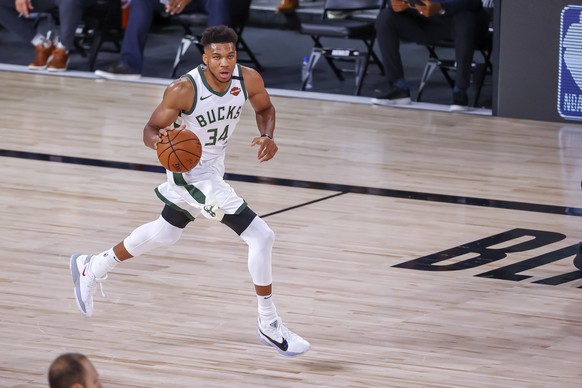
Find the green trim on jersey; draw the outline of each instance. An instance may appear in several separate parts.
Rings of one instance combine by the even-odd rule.
[[[248,100],[248,96],[243,76],[242,69],[241,65],[237,64],[237,65],[239,72],[239,79],[241,86],[245,99],[245,101]]]
[[[215,91],[208,83],[204,75],[203,70],[203,66],[201,65],[197,68],[201,78],[201,80],[207,89],[212,93],[220,97],[224,96],[229,91],[232,84],[232,77],[229,83],[229,85],[224,92],[220,93]]]
[[[194,221],[195,217],[190,214],[187,210],[181,208],[166,198],[159,192],[158,188],[155,188],[155,192],[159,199],[163,202],[168,206],[175,210],[180,212],[184,214],[190,221]]]
[[[237,215],[241,213],[244,209],[248,207],[248,204],[243,199],[243,204],[236,210],[234,214]]]
[[[205,204],[206,198],[203,192],[198,189],[194,185],[188,184],[181,173],[173,173],[173,179],[176,185],[184,187],[192,197],[196,201],[201,204]]]
[[[187,111],[183,111],[184,113],[189,115],[193,113],[195,109],[197,101],[198,93],[196,83],[193,78],[190,74],[185,74],[187,75],[182,76],[190,80],[194,88],[194,100],[191,108]]]

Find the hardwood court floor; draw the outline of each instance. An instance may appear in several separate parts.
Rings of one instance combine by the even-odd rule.
[[[288,326],[312,342],[312,350],[302,357],[287,359],[256,341],[256,302],[246,266],[246,247],[229,229],[203,219],[190,224],[177,244],[119,265],[104,285],[106,298],[97,293],[94,317],[85,319],[76,310],[68,268],[69,255],[75,252],[97,253],[118,242],[137,226],[156,217],[162,207],[152,190],[165,178],[157,171],[155,153],[141,145],[141,129],[164,91],[161,86],[1,72],[1,118],[0,243],[0,387],[46,387],[46,370],[53,357],[71,350],[89,355],[107,387],[580,387],[582,376],[582,273],[571,266],[575,246],[582,236],[582,158],[582,130],[580,126],[279,97],[272,97],[278,111],[277,141],[281,150],[274,161],[259,165],[249,144],[256,131],[249,106],[230,145],[227,172],[232,185],[273,228],[277,237],[274,253],[275,303]]]

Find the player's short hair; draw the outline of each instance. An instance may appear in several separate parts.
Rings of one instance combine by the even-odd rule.
[[[48,375],[49,384],[50,388],[67,388],[74,384],[85,384],[86,372],[82,362],[87,359],[84,355],[77,353],[65,353],[57,357],[51,364],[49,368]]]
[[[222,25],[220,26],[215,26],[206,28],[203,33],[200,41],[201,45],[205,48],[211,44],[220,43],[233,43],[235,46],[238,40],[238,36],[236,32],[231,28],[227,26]]]

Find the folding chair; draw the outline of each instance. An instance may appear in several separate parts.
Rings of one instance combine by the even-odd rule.
[[[124,31],[122,26],[121,5],[121,0],[98,0],[85,10],[83,16],[83,25],[78,28],[76,34],[75,45],[80,51],[83,57],[88,55],[90,71],[95,71],[97,56],[102,49],[103,43],[108,42],[113,43],[117,52],[121,51],[121,43]]]
[[[172,71],[172,77],[175,77],[180,63],[188,50],[193,43],[202,54],[203,48],[200,43],[202,30],[206,28],[208,19],[207,15],[199,13],[193,14],[180,14],[172,16],[172,20],[181,25],[184,29],[184,35],[181,40],[175,59]],[[232,0],[231,18],[232,22],[230,27],[234,29],[238,36],[237,49],[238,53],[246,54],[247,58],[238,56],[238,61],[244,63],[250,63],[259,71],[263,71],[264,69],[242,36],[245,27],[249,17],[251,0]]]
[[[379,11],[386,6],[387,0],[325,0],[322,20],[317,23],[301,23],[299,33],[310,36],[314,43],[307,65],[307,71],[303,73],[301,90],[305,90],[306,84],[312,76],[313,69],[321,57],[323,56],[339,80],[343,81],[345,72],[355,73],[355,95],[360,95],[363,82],[368,70],[369,65],[372,61],[379,67],[382,74],[384,70],[380,60],[373,49],[376,37],[375,19],[358,17],[358,13]],[[321,38],[343,38],[347,40],[364,42],[365,50],[349,48],[334,48],[324,47]],[[345,19],[329,18],[327,13],[331,11],[351,14],[349,18]],[[336,66],[336,61],[348,61],[355,62],[354,69],[346,69]]]

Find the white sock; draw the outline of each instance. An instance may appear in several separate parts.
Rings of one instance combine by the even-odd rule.
[[[264,296],[257,295],[258,305],[258,309],[259,315],[261,322],[268,323],[274,321],[278,317],[276,309],[274,304],[272,300],[272,295]]]
[[[108,272],[112,270],[120,261],[116,256],[112,248],[93,257],[91,261],[91,266],[90,270],[96,278],[102,278],[106,276]]]
[[[56,45],[57,48],[62,49],[66,51],[68,54],[68,51],[64,45],[59,41]]]
[[[46,38],[44,35],[37,33],[35,37],[31,40],[32,45],[36,47],[37,46],[45,43],[47,39]]]

